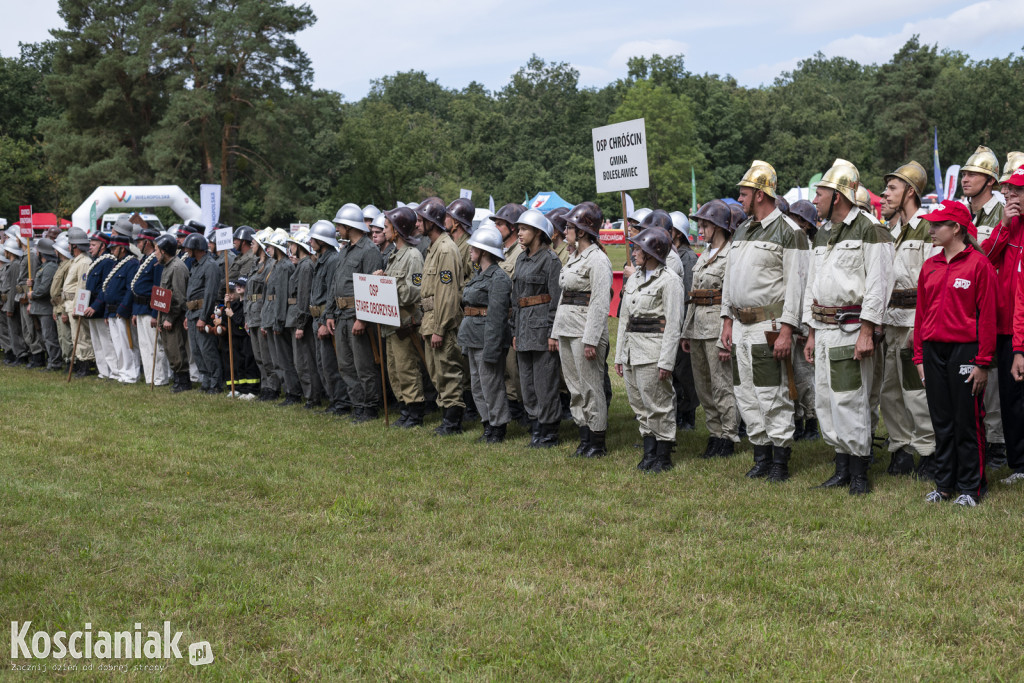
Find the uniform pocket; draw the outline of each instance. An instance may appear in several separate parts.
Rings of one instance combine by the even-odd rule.
[[[835,258],[836,265],[844,269],[860,267],[863,263],[862,242],[849,240],[836,244],[834,248]]]
[[[782,373],[781,364],[774,358],[772,346],[767,344],[756,344],[751,346],[751,354],[753,379],[755,387],[777,387],[781,385]]]
[[[735,345],[732,350],[732,372],[733,386],[740,386],[740,378],[738,366],[739,365],[738,361],[735,357]]]
[[[923,383],[921,382],[917,368],[913,361],[913,349],[909,348],[901,348],[899,353],[903,376],[902,381],[902,386],[905,391],[915,391],[924,389]]]
[[[752,269],[775,266],[782,263],[783,247],[778,244],[767,242],[753,242],[751,252],[751,265]]]
[[[859,390],[862,386],[860,361],[854,359],[854,345],[830,348],[828,352],[831,378],[830,384],[832,391],[839,393]]]

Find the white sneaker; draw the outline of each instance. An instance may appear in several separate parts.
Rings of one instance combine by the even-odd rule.
[[[948,499],[944,497],[938,490],[934,490],[929,493],[925,496],[925,501],[929,503],[939,503],[944,502]]]
[[[237,397],[241,400],[253,400],[257,397],[253,394],[249,393],[247,394],[241,394]]]
[[[1014,472],[1009,476],[1001,480],[1001,483],[1005,485],[1011,485],[1024,480],[1024,473],[1020,472]]]
[[[961,494],[954,502],[954,504],[966,507],[977,507],[977,502],[972,496],[965,494]]]

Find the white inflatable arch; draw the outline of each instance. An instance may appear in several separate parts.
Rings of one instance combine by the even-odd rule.
[[[201,207],[189,198],[187,194],[177,186],[100,186],[72,214],[72,225],[91,233],[96,230],[95,220],[100,219],[111,207],[115,210],[132,207],[169,207],[184,221],[191,219],[200,219]],[[90,222],[90,215],[94,220]]]

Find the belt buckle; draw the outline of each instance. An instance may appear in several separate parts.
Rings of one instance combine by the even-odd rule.
[[[859,312],[837,310],[834,317],[837,325],[841,331],[845,332],[850,331],[844,328],[845,321],[851,318],[859,317]]]

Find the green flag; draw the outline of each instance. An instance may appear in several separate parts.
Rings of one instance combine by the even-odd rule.
[[[696,188],[695,174],[693,166],[691,166],[691,180],[692,202],[692,213],[696,213],[697,209]]]
[[[818,183],[823,177],[821,173],[817,173],[810,178],[808,185],[808,199],[813,198]]]

